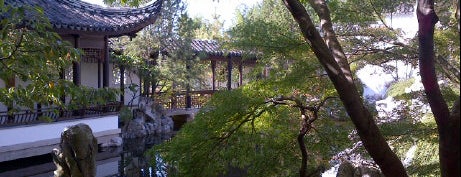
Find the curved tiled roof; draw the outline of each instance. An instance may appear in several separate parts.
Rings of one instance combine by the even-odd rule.
[[[230,50],[222,48],[221,44],[217,41],[216,40],[198,39],[193,39],[191,42],[191,47],[194,53],[199,55],[203,54],[208,57],[208,59],[212,58],[217,59],[225,59],[228,57],[245,58],[245,60],[252,61],[256,59],[257,57],[257,53],[253,52],[249,52],[240,50]],[[168,55],[169,52],[173,51],[178,49],[178,44],[174,41],[169,41],[169,42],[166,47],[162,49],[162,52],[164,52]]]
[[[195,53],[202,53],[213,56],[227,56],[238,57],[242,57],[243,52],[242,51],[234,50],[228,50],[222,49],[221,45],[215,40],[209,40],[195,39],[191,41],[191,46]]]
[[[43,8],[45,14],[49,19],[53,27],[58,33],[77,34],[81,33],[106,35],[113,36],[118,36],[132,34],[140,30],[146,26],[155,22],[156,19],[159,15],[161,8],[162,0],[158,0],[146,6],[138,8],[114,8],[104,7],[77,0],[6,0],[5,5],[11,5],[15,7],[28,6],[38,6]]]
[[[225,57],[229,57],[227,56],[234,57],[240,57],[240,58],[244,57],[244,54],[246,54],[248,58],[246,59],[256,59],[257,55],[253,52],[245,52],[241,50],[227,50],[222,48],[221,44],[217,43],[219,42],[215,40],[213,40],[194,39],[191,43],[191,46],[195,53],[203,53],[210,56]]]

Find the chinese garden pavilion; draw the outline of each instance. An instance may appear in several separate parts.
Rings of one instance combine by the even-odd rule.
[[[115,72],[109,58],[109,52],[108,39],[112,37],[127,36],[134,37],[136,33],[148,25],[153,24],[156,20],[160,13],[163,0],[158,0],[140,8],[122,8],[104,7],[77,0],[6,0],[4,5],[10,5],[14,7],[29,6],[37,6],[42,8],[45,16],[47,16],[55,32],[59,34],[63,40],[69,41],[76,48],[81,48],[84,52],[80,62],[74,62],[70,71],[64,71],[61,77],[71,79],[77,85],[82,85],[95,88],[108,87],[119,87],[116,83],[118,79],[114,77]],[[123,72],[118,73],[122,81],[124,76]],[[124,82],[119,81],[122,89]],[[122,103],[125,96],[121,96]],[[72,76],[66,77],[70,72]]]
[[[74,84],[96,88],[111,87],[123,87],[123,75],[132,75],[133,71],[124,72],[116,69],[113,63],[109,62],[109,54],[108,39],[112,37],[125,36],[132,36],[146,26],[155,22],[161,11],[162,0],[158,0],[140,8],[107,8],[76,0],[5,0],[3,5],[15,7],[33,6],[42,8],[45,16],[49,19],[54,31],[58,33],[62,39],[70,42],[76,48],[81,48],[84,52],[79,62],[74,62],[71,68],[64,69],[60,78],[72,80]],[[89,124],[99,143],[106,142],[113,137],[118,137],[121,131],[118,125],[118,116],[114,114],[103,114],[107,112],[117,112],[113,108],[103,110],[88,108],[88,116],[83,116],[76,118],[66,117],[59,121],[64,116],[64,112],[58,113],[51,110],[42,110],[37,103],[37,111],[23,111],[10,115],[5,112],[8,108],[0,103],[0,162],[49,153],[51,149],[59,143],[61,131],[67,126],[79,123]],[[47,116],[53,119],[53,122],[45,123],[39,119],[40,115]],[[27,84],[13,79],[13,86]],[[121,94],[120,102],[124,103],[125,94]],[[0,87],[4,87],[5,83],[0,79]]]

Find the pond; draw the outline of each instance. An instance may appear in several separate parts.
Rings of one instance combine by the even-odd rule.
[[[100,149],[96,157],[97,173],[97,177],[166,177],[165,168],[166,168],[160,157],[155,157],[156,161],[156,166],[150,166],[150,157],[145,156],[145,152],[156,144],[159,144],[171,138],[172,134],[162,134],[160,135],[153,135],[142,138],[132,139],[124,139],[123,146],[121,147],[100,148]],[[42,155],[5,162],[0,162],[0,177],[48,177],[53,176],[53,171],[55,170],[55,166],[52,160],[51,154]]]

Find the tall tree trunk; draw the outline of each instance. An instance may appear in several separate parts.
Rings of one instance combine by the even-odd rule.
[[[418,0],[417,9],[417,17],[419,25],[418,37],[419,45],[419,61],[420,73],[425,92],[437,125],[439,136],[439,157],[442,176],[460,176],[460,145],[459,141],[460,136],[459,105],[459,97],[453,108],[452,113],[450,113],[449,109],[441,93],[437,80],[435,69],[434,35],[435,24],[438,22],[438,18],[434,10],[434,0]]]
[[[291,13],[294,18],[297,22],[306,41],[310,42],[311,47],[319,61],[326,71],[330,79],[334,85],[345,107],[347,112],[351,118],[364,145],[369,154],[378,165],[382,171],[384,175],[394,177],[407,176],[404,168],[400,160],[390,148],[386,141],[380,132],[371,114],[365,107],[358,91],[349,75],[350,70],[348,65],[343,65],[347,61],[339,43],[335,43],[335,36],[330,36],[330,41],[328,45],[324,41],[314,26],[310,17],[303,5],[297,0],[283,0],[285,5]],[[326,20],[323,24],[331,23],[329,16],[329,12],[324,0],[315,0],[310,2],[315,5],[316,10],[323,10],[319,15],[321,20]],[[342,54],[332,54],[332,52],[342,52]],[[319,6],[323,4],[325,6]]]

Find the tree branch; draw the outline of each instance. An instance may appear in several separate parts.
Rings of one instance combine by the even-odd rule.
[[[1,60],[5,60],[10,58],[16,54],[16,53],[20,47],[22,43],[24,35],[23,30],[19,30],[19,40],[17,41],[16,42],[12,51],[7,57],[1,57],[0,60],[1,62]]]
[[[333,56],[332,52],[340,52],[340,49],[330,50],[323,40],[313,24],[311,19],[304,6],[297,0],[283,0],[285,5],[292,15],[298,24],[305,40],[311,41],[312,50],[313,50],[317,58],[324,68],[338,93],[340,98],[357,130],[358,133],[366,149],[375,162],[379,165],[384,175],[389,176],[407,176],[405,169],[402,163],[395,153],[390,148],[385,139],[380,132],[371,114],[365,107],[359,93],[354,84],[342,71],[346,68],[341,68]]]

